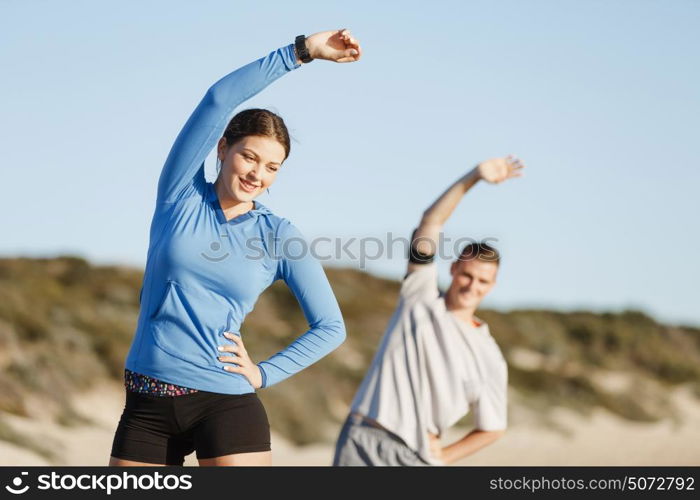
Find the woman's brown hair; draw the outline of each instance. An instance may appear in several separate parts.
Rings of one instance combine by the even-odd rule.
[[[255,135],[269,137],[277,140],[285,148],[285,161],[289,155],[291,146],[289,134],[286,126],[282,118],[269,110],[256,108],[241,111],[234,116],[228,124],[223,134],[229,147],[245,137]]]

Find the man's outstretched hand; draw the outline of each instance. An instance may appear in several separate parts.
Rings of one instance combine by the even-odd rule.
[[[497,184],[511,178],[522,176],[522,170],[525,166],[520,159],[512,155],[505,157],[489,159],[479,164],[476,168],[479,178],[487,182]]]

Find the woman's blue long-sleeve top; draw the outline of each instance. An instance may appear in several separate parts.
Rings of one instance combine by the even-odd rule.
[[[150,241],[141,297],[141,308],[136,333],[126,361],[126,368],[175,384],[211,392],[237,395],[255,391],[244,375],[223,370],[231,364],[219,362],[217,346],[232,342],[222,336],[225,331],[236,332],[262,292],[277,279],[283,279],[297,299],[309,324],[309,329],[283,350],[259,363],[265,388],[281,381],[317,361],[341,344],[345,338],[345,328],[339,307],[320,263],[312,257],[300,232],[290,221],[276,215],[257,201],[251,211],[227,221],[220,206],[214,186],[204,179],[204,160],[221,136],[235,108],[283,75],[297,67],[293,44],[279,49],[225,76],[210,88],[179,134],[168,156],[159,180],[156,206],[150,230]]]

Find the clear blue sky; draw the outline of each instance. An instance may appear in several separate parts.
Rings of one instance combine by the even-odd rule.
[[[527,176],[500,186],[480,185],[470,192],[445,228],[447,236],[496,237],[504,258],[498,285],[485,305],[501,308],[526,307],[617,309],[628,307],[642,308],[662,320],[699,325],[700,239],[698,224],[700,69],[698,62],[700,1],[525,1],[383,2],[81,1],[61,2],[0,0],[0,143],[2,178],[0,185],[0,255],[78,254],[99,263],[144,264],[158,172],[180,127],[211,83],[226,73],[291,41],[296,34],[348,26],[361,41],[366,52],[360,64],[338,65],[318,60],[286,76],[245,105],[267,107],[282,114],[295,138],[291,155],[263,203],[294,222],[309,237],[409,236],[421,213],[444,188],[482,159],[514,152],[527,161]],[[371,262],[368,268],[378,275],[400,278],[405,264],[402,256]],[[357,261],[343,260],[325,264],[358,267]],[[441,268],[443,284],[448,283],[447,261]]]

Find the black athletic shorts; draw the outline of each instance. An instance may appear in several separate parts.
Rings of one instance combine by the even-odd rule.
[[[236,395],[221,394],[203,391],[177,396],[159,396],[140,393],[127,390],[125,407],[115,434],[111,453],[112,457],[141,462],[170,465],[183,465],[185,456],[195,451],[198,459],[211,458],[237,453],[270,451],[270,428],[265,410],[256,393]]]

